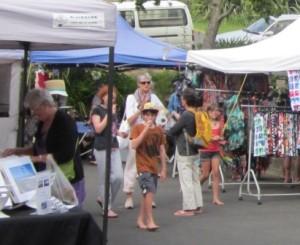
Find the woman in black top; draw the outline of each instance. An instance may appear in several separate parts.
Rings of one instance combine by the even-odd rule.
[[[108,141],[108,134],[110,129],[107,127],[107,123],[108,89],[108,85],[103,85],[99,90],[97,94],[100,100],[101,104],[94,108],[91,114],[91,119],[93,127],[95,132],[94,147],[94,156],[95,156],[98,169],[99,181],[99,194],[97,198],[97,201],[102,208],[105,197],[105,183],[106,161],[106,145]],[[110,182],[110,193],[108,207],[108,218],[115,218],[119,215],[111,209],[117,194],[120,190],[123,179],[123,171],[120,152],[118,142],[116,137],[119,133],[117,129],[116,104],[114,104],[112,110],[113,115],[112,118],[112,124],[111,133],[112,137],[111,152],[111,159]],[[113,98],[114,102],[116,98],[116,90],[114,87],[113,94]]]
[[[85,196],[84,179],[83,170],[79,153],[76,149],[78,135],[75,121],[67,114],[65,112],[58,110],[52,97],[47,90],[34,89],[29,91],[25,99],[25,106],[29,108],[38,121],[37,131],[35,135],[35,141],[32,146],[8,149],[3,152],[3,156],[14,155],[30,155],[35,167],[37,171],[42,171],[46,169],[46,164],[45,164],[48,154],[52,154],[54,159],[62,170],[75,189],[80,206],[84,200]]]

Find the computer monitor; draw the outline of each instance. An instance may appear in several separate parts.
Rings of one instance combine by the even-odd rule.
[[[6,184],[10,186],[11,196],[14,203],[22,203],[28,201],[33,197],[36,192],[37,182],[36,178],[37,174],[33,164],[30,158],[26,156],[20,157],[14,156],[12,157],[0,158],[0,169],[6,183]]]

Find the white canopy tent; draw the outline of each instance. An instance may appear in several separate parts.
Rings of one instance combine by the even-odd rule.
[[[23,139],[22,135],[24,126],[24,118],[22,99],[26,91],[26,84],[28,61],[28,50],[60,50],[82,48],[105,47],[114,47],[116,39],[116,7],[112,4],[107,3],[101,0],[42,0],[1,0],[0,9],[0,49],[24,49],[24,57],[23,62],[24,72],[23,79],[20,90],[20,103],[19,107],[20,113],[19,122],[18,145],[23,145]],[[113,66],[113,61],[110,65]]]
[[[101,47],[113,47],[115,43],[116,31],[116,10],[114,6],[101,0],[42,0],[1,0],[0,9],[0,45],[1,49],[14,49],[23,48],[22,42],[26,42],[30,43],[30,50],[60,50],[82,48]]]
[[[26,83],[28,63],[28,50],[59,50],[83,48],[109,47],[109,76],[108,81],[109,85],[108,114],[108,126],[110,129],[112,114],[111,110],[112,104],[113,57],[116,34],[116,7],[112,4],[99,0],[1,0],[0,9],[0,49],[24,49],[23,68],[24,66],[23,82],[21,83],[19,101],[18,145],[23,145],[24,114],[23,105],[23,100],[26,89]],[[107,244],[107,217],[109,192],[111,153],[111,141],[108,140],[106,147],[106,158],[107,168],[106,170],[105,203],[103,225],[103,244]],[[109,130],[108,138],[111,138],[111,130]]]
[[[187,58],[187,62],[194,63],[206,68],[219,71],[226,73],[239,74],[244,73],[277,72],[291,70],[300,70],[300,49],[299,45],[300,41],[300,18],[290,25],[280,33],[262,41],[249,45],[243,47],[222,49],[204,50],[194,50],[188,51]]]

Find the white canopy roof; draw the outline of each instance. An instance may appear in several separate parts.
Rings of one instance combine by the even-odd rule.
[[[116,8],[113,4],[107,3],[101,0],[1,0],[0,9],[0,49],[14,49],[23,48],[20,42],[30,42],[30,50],[52,50],[81,48],[98,47],[113,47],[115,43],[116,31]]]
[[[188,51],[187,57],[187,61],[193,63],[197,64],[203,67],[227,73],[250,73],[271,72],[275,72],[291,70],[300,70],[300,18],[286,28],[286,29],[274,36],[259,42],[249,45],[243,47],[222,49],[204,50],[194,50]]]

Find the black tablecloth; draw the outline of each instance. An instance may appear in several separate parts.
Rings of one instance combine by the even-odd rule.
[[[78,209],[74,209],[64,214],[52,214],[39,216],[35,215],[30,215],[30,211],[19,211],[10,212],[11,218],[0,219],[0,245],[101,245],[102,233],[90,214],[88,212]]]

